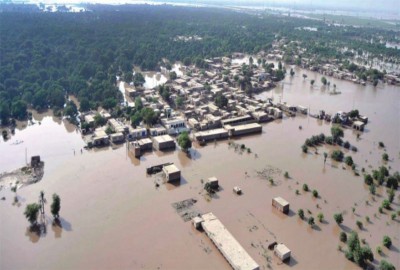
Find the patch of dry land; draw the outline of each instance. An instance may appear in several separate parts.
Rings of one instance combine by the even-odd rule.
[[[334,81],[343,95],[328,95],[317,89],[309,90],[309,84],[302,86],[301,74],[284,80],[284,84],[266,95],[282,96],[292,104],[308,104],[307,100],[311,100],[313,109],[325,103],[328,111],[351,110],[356,98],[356,108],[369,117],[368,129],[362,134],[345,128],[344,139],[357,147],[357,152],[339,148],[353,157],[359,176],[348,166],[328,158],[325,165],[323,152],[331,153],[339,147],[322,145],[304,154],[300,147],[308,137],[321,133],[330,134],[331,124],[308,117],[286,118],[263,125],[262,134],[235,139],[236,144],[245,144],[245,151],[234,147],[231,141],[221,141],[202,147],[194,145],[190,159],[181,151],[147,153],[138,160],[123,146],[112,149],[94,150],[73,155],[70,147],[64,159],[42,158],[49,167],[41,181],[18,190],[21,206],[12,205],[14,193],[7,189],[0,190],[0,197],[6,197],[0,204],[2,216],[0,230],[0,269],[231,269],[229,265],[205,233],[197,230],[172,207],[174,203],[192,199],[195,212],[215,214],[228,230],[262,269],[359,269],[357,265],[345,258],[346,245],[339,240],[339,233],[356,231],[364,244],[370,247],[375,256],[371,266],[377,267],[382,259],[391,262],[396,268],[400,269],[400,216],[391,217],[400,210],[399,193],[397,189],[390,209],[379,210],[383,200],[388,197],[385,186],[376,186],[376,194],[372,195],[364,182],[362,168],[368,173],[380,166],[386,166],[391,174],[400,170],[399,113],[400,90],[394,86],[376,90],[369,86],[360,89],[352,83]],[[50,202],[52,193],[57,193],[61,199],[60,224],[53,225],[48,203],[43,230],[32,232],[23,214],[26,204],[37,201],[41,189]],[[158,176],[146,176],[146,167],[172,161],[181,171],[182,177],[179,183],[172,184],[159,181]],[[274,241],[285,244],[292,252],[291,260],[282,264],[267,247]],[[271,206],[272,199],[279,196],[290,202],[289,214],[283,214]],[[220,190],[209,196],[203,189],[204,183],[212,175],[219,179]],[[314,217],[315,225],[311,226],[297,214],[300,208],[304,211],[305,218]],[[339,226],[333,219],[334,213],[343,213],[344,222]],[[383,247],[382,240],[385,235],[392,239],[391,248]],[[244,193],[239,196],[231,190],[238,185]],[[309,78],[321,79],[318,74],[307,72]],[[381,155],[386,152],[390,161],[382,161]],[[379,140],[385,142],[385,148],[378,147]],[[318,197],[313,197],[311,190],[318,190]],[[323,214],[322,222],[317,219],[319,213]],[[360,229],[356,224],[357,220],[363,222]],[[379,245],[383,251],[380,255],[376,250]],[[305,183],[310,191],[302,190]],[[58,146],[64,151],[66,146]]]

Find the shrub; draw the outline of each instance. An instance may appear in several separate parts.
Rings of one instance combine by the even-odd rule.
[[[298,212],[298,216],[302,219],[304,219],[304,213],[303,209],[299,209]]]
[[[330,145],[334,144],[333,143],[333,138],[331,136],[327,136],[325,139],[325,143],[329,144]]]
[[[309,217],[308,222],[308,224],[312,227],[315,223],[314,218],[313,217]]]
[[[347,239],[347,234],[345,232],[341,232],[340,235],[340,241],[346,243]]]
[[[354,152],[357,152],[358,150],[359,149],[355,146],[351,146],[351,150]]]
[[[388,248],[390,248],[392,244],[392,242],[390,237],[385,235],[383,238],[383,245]]]
[[[364,174],[364,180],[365,184],[369,185],[373,184],[373,179],[371,175],[370,174],[366,174],[365,176]]]
[[[308,153],[308,149],[307,145],[303,144],[305,145],[302,145],[302,149],[303,153]]]
[[[354,164],[353,160],[351,156],[346,156],[344,161],[348,166],[352,166]]]
[[[383,153],[382,155],[382,159],[385,161],[388,161],[389,159],[389,157],[387,153]]]
[[[324,218],[324,217],[323,213],[319,213],[317,216],[319,222],[322,222]]]
[[[359,229],[362,229],[363,227],[363,223],[362,222],[358,220],[357,222],[356,220],[356,224]]]
[[[343,145],[344,148],[349,149],[350,148],[350,144],[347,140]]]
[[[308,185],[307,184],[303,184],[303,188],[302,186],[303,190],[304,191],[306,192],[309,191]]]
[[[386,199],[384,201],[383,199],[382,206],[384,208],[390,210],[390,201]]]
[[[285,179],[286,178],[289,178],[289,173],[286,171],[284,174]]]
[[[336,213],[335,215],[334,213],[334,218],[335,222],[339,225],[343,222],[343,217],[341,213]]]
[[[381,270],[395,270],[396,268],[390,263],[383,259],[380,261],[379,268]]]
[[[377,245],[376,252],[381,255],[382,253],[382,249],[379,245],[378,247]]]
[[[313,190],[312,193],[313,197],[318,198],[318,191],[317,190]]]
[[[379,144],[379,147],[384,148],[385,146],[383,142],[381,141],[377,144]]]
[[[331,154],[331,158],[334,160],[339,162],[343,160],[344,155],[342,151],[338,150],[334,150]]]

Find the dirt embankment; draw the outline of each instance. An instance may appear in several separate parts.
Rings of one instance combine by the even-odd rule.
[[[29,166],[25,166],[10,172],[4,172],[0,174],[0,190],[4,188],[15,188],[19,189],[23,186],[35,183],[41,180],[43,176],[44,172],[44,162],[40,162],[37,166],[33,167]]]

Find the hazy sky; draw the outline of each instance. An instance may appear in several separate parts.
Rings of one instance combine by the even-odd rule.
[[[152,0],[148,1],[142,0],[15,0],[12,2],[28,2],[56,3],[78,3],[82,2],[91,3],[104,3],[117,4],[126,3],[149,2],[183,2],[191,4],[209,3],[212,4],[220,3],[232,5],[268,5],[277,6],[282,5],[291,7],[300,6],[310,6],[315,8],[322,7],[327,7],[333,9],[335,8],[340,9],[355,9],[375,11],[376,10],[387,10],[388,12],[400,14],[400,0],[165,0],[167,1],[159,0]]]

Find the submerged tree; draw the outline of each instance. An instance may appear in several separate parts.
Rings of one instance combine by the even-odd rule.
[[[179,135],[177,140],[180,147],[185,151],[187,151],[192,145],[192,143],[189,136],[188,132],[184,131]]]
[[[53,197],[53,200],[51,206],[51,212],[54,218],[57,219],[59,218],[59,212],[61,207],[60,204],[60,198],[57,194],[53,194],[52,199]]]
[[[36,203],[32,203],[27,205],[25,210],[24,213],[25,216],[31,224],[32,225],[34,225],[37,221],[38,214],[40,210],[40,205]]]

